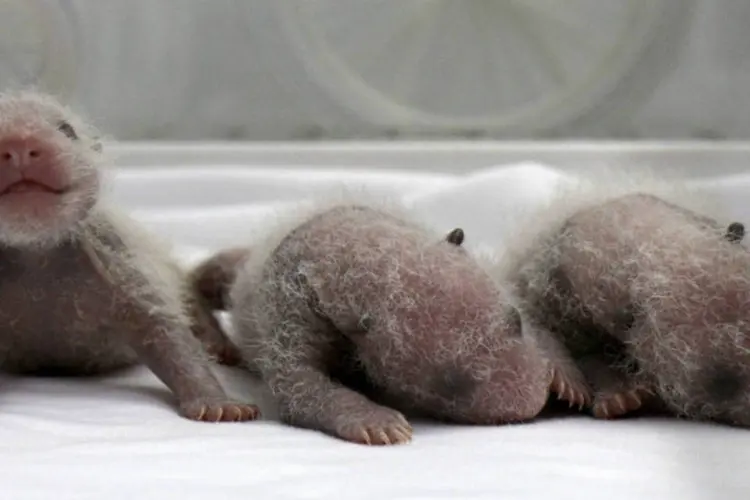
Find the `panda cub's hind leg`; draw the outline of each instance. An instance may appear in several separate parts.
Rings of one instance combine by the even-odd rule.
[[[412,428],[404,416],[400,412],[374,402],[362,394],[336,381],[331,374],[341,353],[335,340],[330,334],[300,320],[294,321],[287,320],[277,326],[272,333],[272,340],[263,348],[263,375],[276,399],[282,420],[294,426],[318,430],[351,442],[370,445],[384,445],[405,443],[411,440]],[[273,346],[284,346],[280,350]]]

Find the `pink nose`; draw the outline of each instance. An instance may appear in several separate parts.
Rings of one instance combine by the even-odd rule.
[[[34,166],[49,160],[49,150],[43,141],[33,138],[25,138],[13,137],[0,140],[0,168],[12,167],[17,169]]]

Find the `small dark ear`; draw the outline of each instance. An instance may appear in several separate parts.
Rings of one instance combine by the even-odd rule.
[[[744,238],[745,230],[744,225],[739,222],[733,222],[728,226],[724,236],[727,240],[733,243],[739,243]]]
[[[465,237],[464,232],[461,228],[456,228],[450,232],[446,237],[446,241],[456,246],[460,246],[463,242]]]

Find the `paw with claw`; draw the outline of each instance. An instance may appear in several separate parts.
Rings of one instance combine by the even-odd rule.
[[[188,419],[205,422],[238,422],[254,420],[260,416],[260,412],[257,406],[250,404],[241,403],[232,401],[215,401],[197,400],[181,406],[182,413]]]
[[[610,419],[620,417],[630,412],[638,410],[642,406],[644,399],[652,395],[652,392],[644,387],[638,387],[633,389],[614,393],[597,395],[593,403],[592,412],[594,417],[602,419]]]
[[[554,370],[550,387],[550,391],[557,395],[558,399],[568,402],[571,407],[575,405],[580,409],[589,405],[590,399],[590,392],[588,387],[584,382],[575,380],[565,377],[561,371]]]
[[[403,444],[411,441],[413,431],[411,426],[402,414],[389,408],[382,407],[343,416],[336,427],[336,434],[342,439],[356,443],[370,445],[388,445]]]

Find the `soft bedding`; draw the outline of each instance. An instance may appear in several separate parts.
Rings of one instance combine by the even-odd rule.
[[[135,369],[116,376],[91,379],[0,378],[0,499],[110,499],[345,499],[349,500],[508,499],[746,499],[750,490],[750,431],[667,419],[649,419],[603,422],[580,416],[544,419],[528,424],[497,427],[465,427],[416,422],[414,441],[406,446],[372,448],[346,443],[318,433],[278,424],[266,394],[251,378],[236,369],[216,368],[232,393],[256,398],[266,419],[244,424],[212,424],[192,422],[178,417],[168,390],[145,369]],[[227,165],[181,168],[130,168],[117,171],[112,196],[145,224],[175,244],[178,257],[188,264],[221,247],[250,241],[263,226],[263,216],[274,207],[343,183],[407,201],[419,215],[440,229],[465,228],[467,247],[479,248],[502,244],[504,234],[512,230],[513,218],[493,219],[493,212],[524,210],[542,202],[567,176],[549,167],[530,163],[490,167],[464,175],[371,170],[256,168]],[[706,190],[722,196],[737,220],[750,221],[750,175],[703,180]]]

